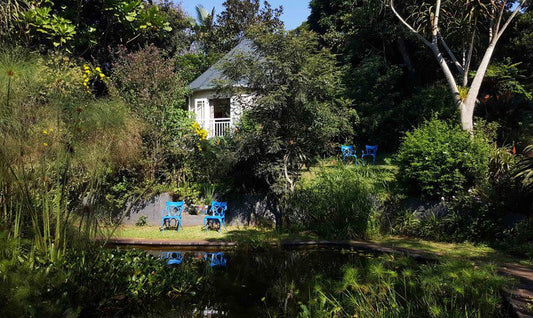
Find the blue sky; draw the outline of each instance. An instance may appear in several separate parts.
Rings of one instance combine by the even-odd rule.
[[[285,29],[290,30],[296,28],[304,21],[305,21],[310,13],[309,4],[309,0],[267,0],[274,7],[283,6],[283,14],[281,18],[285,25]],[[194,17],[196,16],[195,5],[202,5],[210,11],[215,6],[216,15],[222,11],[222,4],[225,0],[176,0],[177,3],[181,3],[185,11]],[[261,0],[262,4],[263,0]]]

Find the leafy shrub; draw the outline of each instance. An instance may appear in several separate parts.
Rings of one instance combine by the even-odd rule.
[[[183,300],[192,295],[199,282],[200,272],[191,264],[184,264],[178,269],[169,268],[165,262],[143,251],[105,249],[95,246],[78,249],[69,249],[63,260],[52,262],[47,256],[30,253],[18,253],[11,240],[0,240],[0,304],[0,317],[48,317],[75,316],[90,317],[119,315],[124,316],[152,309],[162,299],[169,301],[178,297]],[[5,251],[11,251],[11,255],[7,255]]]
[[[296,225],[312,231],[321,236],[339,239],[366,237],[371,214],[375,203],[378,198],[373,194],[374,190],[372,180],[379,180],[369,168],[363,168],[341,165],[329,170],[323,170],[319,172],[312,178],[299,183],[294,193],[289,197],[287,217],[292,226]]]
[[[130,53],[123,51],[113,65],[111,89],[122,97],[129,105],[132,112],[143,124],[142,138],[143,142],[142,153],[144,174],[147,179],[162,181],[167,181],[180,172],[184,159],[196,144],[188,141],[193,138],[194,134],[192,126],[193,122],[184,110],[187,89],[184,82],[180,80],[174,69],[173,61],[164,57],[163,53],[152,44],[136,52]]]
[[[488,209],[488,205],[471,198],[465,197],[458,202],[448,203],[447,214],[443,215],[430,211],[423,214],[416,211],[407,210],[403,210],[393,217],[392,233],[393,234],[444,242],[462,242],[466,241],[475,242],[487,242],[495,239],[495,237],[501,236],[503,229],[501,215],[495,214]]]
[[[147,216],[145,215],[142,215],[142,217],[141,215],[135,224],[137,227],[142,227],[146,225],[147,225]]]
[[[267,34],[259,32],[254,40],[256,52],[234,57],[224,67],[224,73],[230,81],[247,83],[246,91],[255,91],[257,98],[240,98],[244,112],[233,139],[233,153],[235,160],[233,178],[248,190],[266,192],[277,205],[285,194],[293,190],[295,184],[300,176],[303,166],[309,166],[328,151],[337,150],[335,141],[346,135],[351,129],[349,121],[356,114],[348,108],[349,101],[342,97],[342,70],[335,62],[334,56],[327,50],[318,50],[318,38],[311,32],[287,33],[280,32]],[[282,214],[280,209],[273,209],[277,225],[281,224]],[[243,93],[242,88],[234,87],[238,96]],[[266,57],[258,60],[257,55]]]
[[[410,191],[414,194],[429,198],[452,197],[463,191],[471,188],[485,179],[488,172],[488,162],[490,147],[486,139],[478,134],[473,137],[457,125],[434,119],[425,123],[420,127],[411,132],[406,133],[396,158],[400,169],[400,177]]]
[[[531,260],[533,260],[533,218],[530,217],[518,223],[514,226],[504,231],[502,240],[496,243],[496,246],[507,252],[515,255],[528,257]]]
[[[398,205],[408,206],[409,202],[417,199],[410,198],[406,201],[404,196],[392,204],[387,213],[392,232],[396,234],[418,237],[432,240],[461,242],[465,240],[475,242],[485,242],[489,243],[512,240],[518,232],[510,228],[511,215],[521,215],[529,213],[531,209],[531,201],[518,180],[512,176],[516,173],[518,160],[509,147],[490,147],[487,182],[481,183],[463,192],[457,191],[453,197],[431,202],[415,202],[417,206],[426,205],[423,210],[414,206],[398,209]]]

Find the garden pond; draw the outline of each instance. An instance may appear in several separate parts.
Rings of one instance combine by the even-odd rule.
[[[498,283],[491,284],[492,277],[490,271],[465,268],[469,264],[438,264],[398,255],[379,254],[374,252],[350,249],[330,248],[295,249],[291,248],[241,248],[221,250],[175,249],[155,249],[145,246],[144,250],[165,262],[169,272],[178,271],[187,277],[188,284],[177,281],[174,296],[157,304],[155,311],[157,316],[174,317],[298,317],[332,316],[340,317],[357,315],[361,317],[448,317],[474,314],[484,317],[507,317],[498,289]],[[432,310],[441,314],[431,316]]]
[[[164,306],[164,312],[158,311],[158,315],[173,317],[267,317],[282,316],[293,317],[298,315],[301,304],[307,302],[317,281],[342,279],[343,267],[348,264],[364,267],[370,260],[378,255],[366,251],[324,248],[300,249],[293,248],[243,249],[217,249],[171,248],[158,249],[138,246],[134,249],[142,249],[168,265],[168,271],[183,271],[198,276],[197,284],[180,297],[159,306]],[[176,286],[177,289],[183,290],[183,286]]]

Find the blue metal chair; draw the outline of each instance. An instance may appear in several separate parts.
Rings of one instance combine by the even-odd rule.
[[[204,257],[204,260],[208,260],[210,263],[210,267],[226,267],[227,263],[227,259],[224,257],[224,253],[222,252],[211,253],[207,252]]]
[[[167,265],[178,265],[182,263],[183,261],[183,254],[182,256],[181,252],[162,252],[161,257],[161,259],[166,259],[167,261]]]
[[[219,232],[221,232],[222,228],[223,225],[227,232],[227,230],[225,222],[225,216],[227,209],[227,202],[222,202],[212,201],[210,210],[208,211],[208,215],[204,217],[204,227],[205,225],[207,231],[209,231],[208,222],[211,221],[218,221],[220,226],[219,228]]]
[[[170,201],[166,201],[166,206],[164,210],[162,210],[162,216],[161,223],[163,234],[164,232],[166,222],[170,226],[171,221],[175,219],[176,225],[176,229],[179,233],[179,228],[181,227],[183,228],[181,219],[182,217],[182,213],[185,206],[183,201],[174,202]]]
[[[365,156],[372,156],[373,160],[373,164],[375,164],[377,152],[378,150],[378,145],[373,146],[367,145],[365,146],[366,150],[364,151],[362,151],[362,157],[361,155],[362,160]]]
[[[357,160],[357,156],[353,146],[351,145],[345,146],[347,145],[341,145],[341,150],[343,158],[343,162],[346,163],[347,158],[353,157],[354,161],[356,165],[358,164]]]

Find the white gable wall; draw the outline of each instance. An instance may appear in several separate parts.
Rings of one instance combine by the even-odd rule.
[[[209,99],[230,98],[230,119],[229,126],[230,130],[233,130],[239,121],[242,114],[243,107],[252,102],[253,100],[250,95],[232,96],[217,94],[215,90],[205,90],[192,93],[189,99],[189,103],[188,108],[189,112],[194,113],[196,121],[200,124],[203,129],[207,130],[210,137],[220,135],[220,129],[215,129],[214,118],[214,107],[209,103]],[[202,106],[202,110],[198,108]]]

